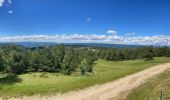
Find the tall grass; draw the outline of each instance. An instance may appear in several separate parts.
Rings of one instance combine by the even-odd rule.
[[[164,72],[161,74],[152,78],[142,85],[135,89],[127,96],[126,100],[160,100],[160,93],[162,90],[163,94],[163,100],[170,100],[170,70],[166,70],[168,71]]]
[[[117,79],[144,69],[157,64],[168,62],[170,61],[170,58],[166,57],[162,57],[160,58],[156,58],[152,61],[136,60],[112,62],[111,61],[99,60],[95,63],[97,63],[94,68],[94,73],[92,74],[87,75],[83,76],[79,75],[79,73],[74,73],[74,74],[70,76],[64,75],[57,73],[31,73],[15,76],[15,80],[11,81],[9,80],[11,79],[0,80],[0,96],[3,97],[7,97],[25,95],[32,95],[37,94],[44,95],[61,92],[62,93],[67,92],[71,90],[76,90],[91,86],[93,85],[105,83]]]

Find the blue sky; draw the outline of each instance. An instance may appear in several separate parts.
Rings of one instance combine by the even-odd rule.
[[[0,41],[4,42],[7,41],[37,41],[68,42],[99,42],[131,44],[146,44],[149,42],[152,44],[161,44],[170,45],[170,0],[0,0]]]

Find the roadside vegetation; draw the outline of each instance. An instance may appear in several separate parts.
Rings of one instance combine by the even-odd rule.
[[[170,69],[168,70],[165,72],[164,72],[161,74],[152,78],[146,82],[142,85],[135,89],[127,96],[126,100],[160,100],[161,96],[161,90],[163,94],[162,96],[162,100],[170,100]]]
[[[110,48],[88,47],[68,47],[63,45],[45,46],[29,48],[18,45],[9,44],[0,45],[0,96],[5,97],[25,95],[41,94],[62,93],[67,91],[80,89],[97,84],[100,84],[114,80],[125,76],[139,71],[157,64],[165,63],[170,61],[170,48],[166,47],[153,47],[151,46],[135,48]]]
[[[67,92],[71,90],[76,90],[91,86],[96,84],[100,84],[114,80],[125,76],[142,70],[149,67],[162,63],[169,62],[170,58],[168,57],[162,57],[160,58],[154,58],[154,60],[150,61],[138,60],[121,61],[115,62],[103,60],[99,60],[95,63],[97,63],[94,68],[93,74],[80,75],[80,72],[75,72],[71,75],[65,75],[58,73],[38,72],[33,72],[25,74],[20,75],[10,76],[3,78],[4,76],[1,75],[0,90],[0,97],[9,97],[14,96],[31,95],[38,94],[43,95],[59,93]]]

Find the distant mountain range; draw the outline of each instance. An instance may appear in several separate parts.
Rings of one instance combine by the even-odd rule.
[[[99,47],[110,48],[114,48],[112,47],[117,48],[131,48],[142,47],[142,45],[131,45],[117,44],[112,44],[98,43],[63,43],[65,46],[80,47]],[[47,46],[58,45],[62,43],[49,42],[4,42],[0,43],[1,44],[13,44],[20,45],[28,47],[32,47]]]
[[[110,48],[114,48],[112,47],[117,48],[132,48],[141,47],[141,45],[131,45],[117,44],[112,44],[98,43],[66,43],[63,45],[70,46],[77,47],[75,46],[80,47],[99,47]]]

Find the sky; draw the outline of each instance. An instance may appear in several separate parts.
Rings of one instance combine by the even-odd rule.
[[[153,45],[170,45],[170,0],[0,0],[0,42],[39,42],[76,43],[102,43],[125,44]]]

